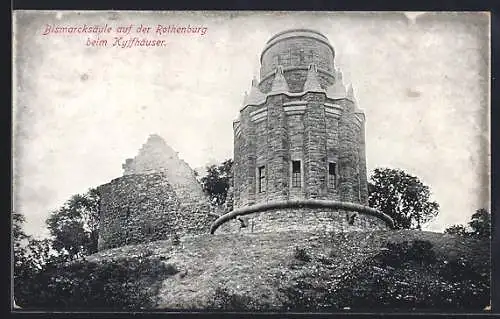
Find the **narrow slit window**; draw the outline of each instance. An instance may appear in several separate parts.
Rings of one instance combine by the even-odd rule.
[[[265,192],[266,183],[265,166],[261,166],[259,167],[258,168],[258,192],[260,193]]]
[[[330,188],[336,188],[337,179],[336,172],[336,163],[330,161],[328,170],[329,176],[329,184]]]
[[[301,187],[301,162],[299,161],[292,161],[292,187]]]

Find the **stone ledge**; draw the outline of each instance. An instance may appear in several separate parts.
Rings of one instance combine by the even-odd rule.
[[[348,202],[344,202],[328,200],[320,200],[308,199],[306,200],[297,200],[277,201],[273,201],[261,204],[257,204],[234,210],[233,211],[223,215],[216,220],[210,227],[210,233],[213,234],[219,226],[237,217],[259,212],[266,212],[275,209],[300,208],[322,208],[335,209],[358,212],[359,213],[374,216],[381,219],[392,229],[394,228],[394,222],[391,217],[373,208],[359,204]]]
[[[288,66],[283,68],[283,72],[294,71],[300,70],[304,71],[308,71],[309,67],[307,66]],[[318,67],[317,70],[320,74],[321,73],[325,74],[333,78],[335,78],[335,74],[327,70]],[[261,83],[265,81],[269,78],[275,75],[275,71],[271,71],[261,77],[260,83]]]

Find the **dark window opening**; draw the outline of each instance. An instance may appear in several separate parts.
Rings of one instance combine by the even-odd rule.
[[[336,176],[336,163],[330,161],[328,170],[329,176],[329,184],[330,188],[336,188],[337,177]]]
[[[260,166],[258,169],[258,193],[265,192],[266,188],[265,190],[266,185],[265,166]]]
[[[301,187],[301,162],[299,161],[292,161],[292,187]]]

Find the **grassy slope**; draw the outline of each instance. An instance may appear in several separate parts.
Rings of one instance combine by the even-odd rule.
[[[458,270],[471,269],[474,274],[485,273],[489,267],[489,247],[476,241],[463,239],[437,233],[402,230],[335,234],[319,234],[296,232],[256,234],[210,235],[182,238],[180,243],[161,241],[145,245],[129,246],[111,250],[91,256],[91,260],[112,258],[122,255],[144,255],[161,256],[165,262],[175,266],[180,272],[174,276],[158,279],[163,281],[158,298],[158,308],[171,309],[204,309],[208,307],[226,310],[258,310],[330,311],[347,307],[355,310],[376,305],[385,309],[397,306],[406,309],[413,308],[452,308],[464,298],[472,301],[467,304],[471,311],[480,311],[487,302],[488,287],[482,286],[477,289],[471,286],[485,278],[477,278],[465,285],[455,284],[464,281],[462,277],[452,278],[444,273],[451,262],[464,257],[467,263]],[[424,263],[408,260],[406,251],[394,262],[394,253],[386,248],[388,243],[411,242],[416,239],[430,241],[435,257],[432,261]]]

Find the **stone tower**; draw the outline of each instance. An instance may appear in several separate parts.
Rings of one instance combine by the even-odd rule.
[[[312,199],[328,199],[363,204],[367,204],[367,184],[364,136],[365,115],[357,106],[351,86],[347,91],[342,81],[342,74],[334,65],[335,51],[325,36],[313,30],[296,29],[282,32],[272,37],[266,44],[261,56],[260,81],[253,79],[250,93],[246,95],[238,118],[234,123],[234,204],[236,208],[277,200]]]
[[[373,229],[383,229],[393,227],[392,219],[381,212],[366,206],[368,202],[365,144],[365,114],[359,109],[351,85],[346,89],[343,83],[341,70],[335,68],[335,50],[324,35],[313,30],[295,29],[279,33],[269,39],[261,54],[260,80],[253,79],[249,93],[245,97],[237,120],[233,122],[234,135],[233,194],[234,210],[218,218],[211,227],[212,234],[221,226],[220,232],[259,232],[320,229],[338,231]]]

